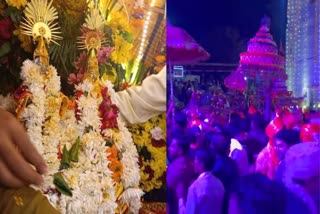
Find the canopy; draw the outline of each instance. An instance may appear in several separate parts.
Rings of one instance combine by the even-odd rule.
[[[202,47],[184,30],[180,28],[167,24],[167,59],[170,64],[193,64],[198,63],[198,62],[207,60],[210,58],[210,54]]]

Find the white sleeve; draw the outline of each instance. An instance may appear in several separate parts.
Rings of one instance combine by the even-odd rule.
[[[164,67],[158,74],[149,76],[143,81],[141,86],[134,86],[127,89],[123,91],[117,92],[115,96],[115,101],[120,111],[120,118],[124,121],[129,124],[142,123],[155,116],[166,111],[166,68]]]

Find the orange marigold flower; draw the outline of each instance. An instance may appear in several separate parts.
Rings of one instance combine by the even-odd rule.
[[[123,167],[122,163],[118,160],[115,160],[110,163],[110,167],[109,167],[110,169],[113,173],[112,177],[115,182],[119,182],[123,173]]]
[[[115,146],[111,146],[113,147],[110,147],[106,149],[107,157],[111,162],[113,159],[117,160],[118,158],[118,152],[116,147]]]
[[[68,109],[70,110],[74,110],[76,107],[76,100],[74,99],[69,99],[68,102]]]
[[[155,58],[158,63],[162,63],[166,61],[166,57],[162,55],[157,55],[159,56],[155,56],[157,57]]]

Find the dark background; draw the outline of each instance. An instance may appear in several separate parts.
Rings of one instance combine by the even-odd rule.
[[[246,50],[249,39],[253,37],[259,29],[261,19],[264,15],[268,15],[271,19],[271,32],[275,41],[278,45],[282,42],[284,49],[285,47],[286,9],[287,0],[167,0],[167,21],[174,26],[180,27],[184,29],[202,46],[211,54],[211,58],[206,62],[221,63],[238,63],[240,53]]]

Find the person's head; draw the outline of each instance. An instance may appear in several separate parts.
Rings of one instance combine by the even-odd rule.
[[[221,131],[223,132],[212,133],[211,135],[210,146],[211,153],[212,152],[215,154],[223,156],[227,156],[229,153],[230,149],[231,139],[229,135],[225,132]]]
[[[194,161],[194,171],[199,174],[206,171],[211,171],[213,167],[214,163],[214,158],[210,153],[208,150],[197,150],[195,154]]]
[[[320,142],[308,142],[306,143],[299,143],[289,148],[285,156],[286,167],[285,169],[284,176],[283,180],[285,184],[295,183],[303,187],[307,191],[308,191],[310,195],[315,196],[320,194],[320,181],[319,183],[320,175],[320,159],[319,161],[320,153]]]
[[[168,156],[170,160],[174,160],[175,158],[183,156],[183,155],[187,154],[188,151],[190,146],[188,141],[186,139],[178,138],[173,138],[171,141],[171,142],[168,149]]]
[[[286,205],[286,196],[287,192],[284,186],[280,183],[270,180],[265,176],[261,174],[252,174],[245,176],[241,177],[235,182],[231,188],[228,213],[231,214],[281,214],[285,213]]]
[[[291,146],[300,142],[300,135],[299,131],[293,130],[288,130],[284,128],[277,133],[274,138],[274,147],[277,155],[280,160],[283,160],[287,151]]]
[[[174,128],[179,129],[183,129],[187,127],[188,122],[187,115],[185,113],[181,112],[176,112],[176,114],[174,116]]]

